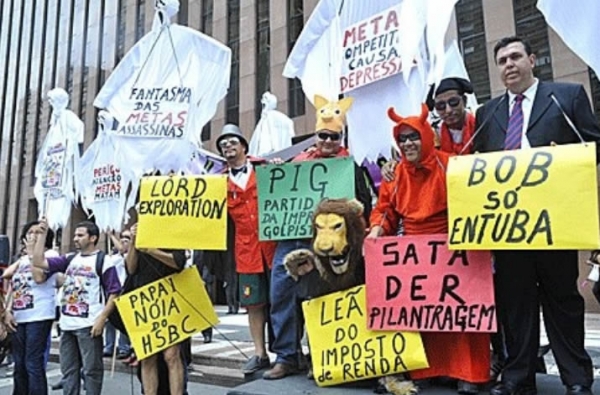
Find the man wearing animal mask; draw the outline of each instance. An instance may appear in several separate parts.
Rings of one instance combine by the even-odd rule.
[[[288,273],[284,265],[284,258],[288,253],[301,249],[310,249],[310,239],[298,239],[278,241],[273,263],[270,292],[271,308],[271,320],[274,336],[272,351],[277,354],[276,362],[273,368],[264,373],[263,378],[269,380],[280,379],[296,372],[301,354],[300,341],[302,336],[303,318],[297,283]],[[317,112],[316,134],[317,138],[315,145],[295,157],[292,161],[297,162],[349,156],[348,150],[342,146],[346,121],[346,114],[352,104],[353,98],[345,98],[339,101],[330,101],[316,94],[314,101]],[[359,166],[355,165],[355,197],[363,204],[365,219],[369,216],[371,209],[371,195],[363,171]],[[282,163],[282,160],[274,160],[273,163]]]
[[[405,235],[437,234],[448,232],[446,173],[449,154],[434,149],[434,132],[427,120],[428,108],[423,103],[421,115],[404,118],[396,114],[393,108],[389,109],[388,114],[395,123],[393,134],[402,154],[402,161],[395,167],[393,180],[383,182],[380,188],[379,198],[370,218],[371,229],[367,237],[377,237],[396,234],[400,217],[403,221]],[[478,394],[478,384],[486,383],[489,379],[490,354],[489,347],[489,335],[480,333],[423,332],[422,337],[430,368],[410,372],[411,379],[418,380],[440,377],[449,377],[458,380],[457,393],[462,394]]]

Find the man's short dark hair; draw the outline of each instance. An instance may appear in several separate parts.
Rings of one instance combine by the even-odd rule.
[[[25,242],[27,235],[28,231],[34,226],[39,225],[41,221],[36,220],[32,221],[31,221],[24,225],[20,237],[21,241]],[[51,249],[53,246],[54,236],[54,232],[50,229],[48,229],[46,236],[45,244],[44,245],[46,249]]]
[[[95,236],[96,236],[96,240],[94,243],[95,246],[98,242],[100,234],[100,230],[96,224],[90,221],[82,221],[75,226],[75,229],[80,228],[85,228],[87,232],[90,237]]]
[[[524,46],[527,56],[533,54],[531,46],[528,41],[521,38],[517,36],[511,36],[509,37],[505,37],[499,40],[494,47],[494,59],[496,59],[497,54],[500,49],[504,48],[513,43],[520,43]]]

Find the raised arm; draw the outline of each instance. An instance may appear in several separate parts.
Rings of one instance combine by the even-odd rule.
[[[48,230],[48,225],[46,219],[42,218],[40,221],[39,226],[42,232],[43,233],[39,234],[32,246],[31,257],[32,255],[32,263],[33,267],[45,270],[49,270],[49,265],[46,259],[44,254],[45,250],[45,243],[46,237]]]
[[[136,246],[137,223],[132,226],[130,230],[131,234],[131,244],[126,257],[126,268],[129,275],[136,273],[138,266],[138,250]]]

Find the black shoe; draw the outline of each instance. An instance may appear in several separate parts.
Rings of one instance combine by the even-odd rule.
[[[63,380],[61,379],[60,381],[52,385],[51,386],[51,390],[54,391],[60,390],[63,389]]]
[[[575,385],[571,386],[568,386],[566,390],[566,395],[593,395],[593,393],[590,388],[582,385]]]
[[[119,360],[124,360],[128,358],[130,354],[131,353],[125,352],[119,352],[116,357],[118,361]]]
[[[269,357],[261,358],[256,355],[249,359],[242,369],[243,374],[251,374],[263,369],[270,367],[270,361]]]
[[[490,391],[490,395],[537,395],[537,391],[535,387],[528,386],[520,387],[513,385],[502,383],[498,383],[492,387]]]
[[[112,352],[108,351],[103,351],[103,357],[110,357],[112,356]]]
[[[213,332],[209,333],[205,335],[204,334],[204,338],[203,342],[206,344],[213,342],[212,341],[212,333]]]

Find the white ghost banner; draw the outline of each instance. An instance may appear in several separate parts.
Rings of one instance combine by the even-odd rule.
[[[283,75],[289,78],[300,78],[305,95],[311,100],[316,93],[331,99],[343,92],[354,98],[354,104],[347,116],[349,131],[349,147],[357,163],[363,163],[365,158],[374,161],[381,156],[389,157],[392,144],[392,122],[387,119],[387,109],[392,106],[402,115],[409,115],[418,113],[427,93],[428,83],[437,80],[445,63],[444,39],[456,0],[381,0],[377,1],[343,0],[321,0],[306,23],[286,63]]]
[[[96,97],[94,105],[99,108],[107,109],[117,120],[115,139],[117,161],[123,165],[121,171],[132,183],[132,190],[137,191],[139,180],[144,173],[156,171],[166,174],[171,171],[179,172],[185,168],[200,142],[201,129],[215,114],[219,102],[225,95],[229,86],[231,50],[212,38],[190,28],[170,23],[170,19],[177,11],[179,3],[175,0],[164,0],[158,3],[153,29],[137,42],[114,70]]]
[[[48,99],[53,111],[51,117],[51,123],[47,134],[40,150],[35,169],[36,182],[34,188],[34,194],[38,203],[38,211],[40,216],[45,216],[50,227],[55,230],[64,227],[68,221],[76,194],[74,188],[74,173],[79,161],[79,146],[84,140],[84,124],[74,113],[67,108],[69,100],[67,92],[60,88],[55,88],[48,93]]]
[[[249,145],[249,154],[255,156],[260,157],[290,147],[294,136],[294,122],[286,115],[277,110],[277,97],[269,92],[265,92],[261,99],[262,109],[261,118],[257,124]]]
[[[98,136],[87,149],[80,161],[80,166],[77,172],[77,185],[84,210],[93,213],[96,223],[102,232],[111,230],[120,231],[124,221],[126,196],[125,195],[129,181],[125,179],[124,175],[121,170],[121,166],[117,159],[116,154],[114,123],[112,116],[105,111],[100,111],[99,116],[99,127]]]
[[[598,30],[598,22],[600,19],[600,1],[596,0],[579,0],[575,3],[562,0],[538,0],[537,7],[544,16],[547,22],[558,34],[568,47],[595,71],[596,75],[600,76],[600,34]]]

